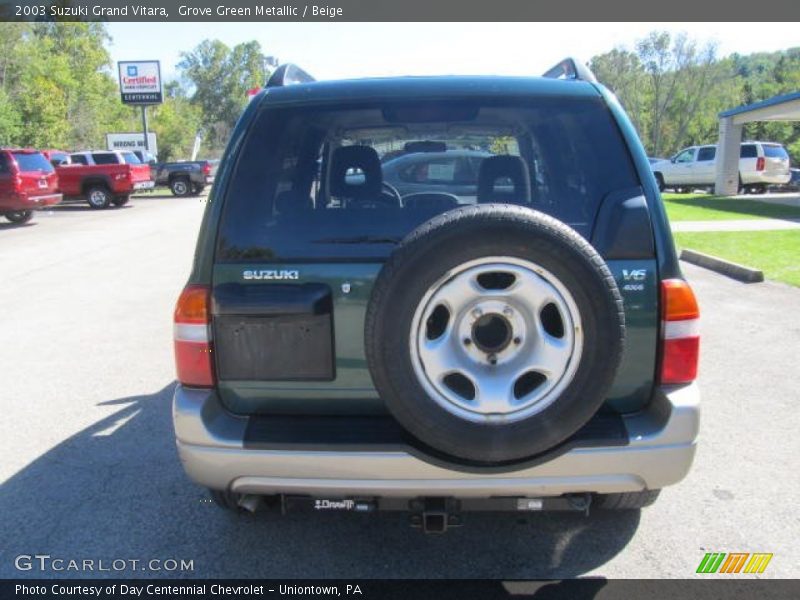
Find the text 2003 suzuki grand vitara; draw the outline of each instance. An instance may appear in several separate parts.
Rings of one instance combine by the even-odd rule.
[[[618,102],[583,66],[568,58],[541,78],[477,77],[403,78],[316,82],[296,67],[282,66],[247,108],[233,133],[205,214],[190,279],[176,306],[174,339],[179,382],[174,399],[174,423],[180,457],[190,478],[209,488],[219,505],[240,510],[271,502],[340,510],[409,509],[413,522],[428,531],[442,531],[470,509],[529,510],[643,507],[653,501],[661,488],[683,479],[691,465],[698,428],[698,310],[693,293],[681,275],[664,209],[643,148]],[[387,181],[384,165],[412,154],[417,155]]]

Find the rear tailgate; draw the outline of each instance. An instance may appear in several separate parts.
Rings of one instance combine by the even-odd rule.
[[[763,144],[763,148],[765,157],[765,165],[764,172],[768,175],[783,176],[790,177],[790,160],[787,151],[779,144]]]
[[[150,165],[146,164],[131,164],[126,166],[129,170],[131,183],[134,190],[149,189],[153,187],[154,183],[152,179]]]
[[[58,179],[54,169],[43,155],[37,152],[13,152],[12,155],[19,171],[18,176],[21,182],[18,191],[32,197],[54,194],[58,186]]]

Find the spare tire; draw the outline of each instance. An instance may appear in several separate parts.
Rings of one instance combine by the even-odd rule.
[[[625,333],[622,300],[611,271],[590,244],[566,224],[534,210],[506,204],[487,204],[460,208],[439,215],[416,229],[396,248],[375,281],[367,311],[365,329],[365,351],[372,379],[388,410],[405,429],[426,446],[463,462],[485,464],[509,463],[534,457],[560,444],[587,422],[603,404],[621,359]]]

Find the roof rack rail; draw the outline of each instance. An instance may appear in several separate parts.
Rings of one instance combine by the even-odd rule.
[[[270,76],[267,81],[265,86],[266,88],[277,87],[281,87],[289,85],[304,83],[308,83],[316,81],[313,77],[303,70],[292,63],[285,63],[277,68]]]
[[[573,80],[593,82],[598,82],[590,69],[583,63],[572,57],[567,57],[543,74],[543,77],[547,78]]]

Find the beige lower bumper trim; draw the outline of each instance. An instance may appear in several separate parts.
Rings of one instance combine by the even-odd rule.
[[[508,473],[494,474],[455,471],[423,460],[403,451],[364,452],[344,451],[259,450],[244,448],[238,435],[243,433],[242,423],[227,423],[207,391],[178,389],[174,409],[179,454],[189,476],[196,482],[207,487],[254,494],[365,495],[400,497],[443,495],[459,497],[520,496],[546,496],[574,492],[607,493],[661,488],[678,482],[687,474],[694,457],[699,417],[699,393],[695,385],[660,391],[650,408],[624,420],[631,440],[627,446],[576,448],[541,464]],[[203,401],[196,393],[205,394]]]

